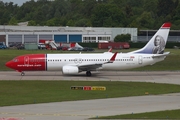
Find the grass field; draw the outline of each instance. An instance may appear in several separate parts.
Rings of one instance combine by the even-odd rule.
[[[121,97],[134,96],[139,96],[143,95],[147,92],[151,95],[170,93],[175,93],[180,92],[180,85],[172,85],[164,84],[152,83],[130,82],[117,82],[110,81],[112,82],[106,81],[0,81],[0,106],[8,106],[15,105],[28,104],[41,103],[56,102],[65,101],[86,100],[90,99],[111,98]],[[70,87],[72,86],[105,86],[107,90],[103,91],[91,91],[75,90],[71,90]]]
[[[140,68],[132,69],[130,70],[147,71],[173,71],[180,70],[180,50],[178,49],[168,49],[165,51],[170,51],[170,56],[169,54],[165,60],[155,64],[151,66],[147,66]],[[9,49],[5,50],[0,50],[0,71],[12,70],[5,66],[5,63],[10,60],[17,56],[25,54],[29,54],[44,53],[71,53],[68,51],[59,51],[43,50],[19,50],[13,49],[15,50]],[[131,51],[136,50],[134,49],[129,49],[127,50],[116,50],[112,51],[114,52],[116,51],[125,53]],[[101,52],[101,53],[106,51],[108,50],[96,50],[93,52]],[[80,53],[78,52],[72,52],[75,53]],[[86,52],[81,52],[84,53],[88,53]]]
[[[136,114],[121,115],[113,116],[103,117],[99,117],[99,119],[143,119],[141,120],[146,119],[164,119],[162,120],[166,119],[169,120],[176,119],[176,120],[180,119],[180,114],[179,116],[180,110],[168,110],[166,111],[151,112]],[[95,119],[97,119],[96,117]]]

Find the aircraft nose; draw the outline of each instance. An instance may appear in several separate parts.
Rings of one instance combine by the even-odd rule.
[[[13,62],[9,61],[7,63],[6,61],[6,65],[5,63],[6,67],[7,67],[11,68],[12,66],[11,62],[12,63]]]

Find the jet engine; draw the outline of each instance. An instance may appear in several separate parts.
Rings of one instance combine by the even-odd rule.
[[[79,70],[77,66],[63,66],[62,69],[63,74],[75,74],[79,73]]]

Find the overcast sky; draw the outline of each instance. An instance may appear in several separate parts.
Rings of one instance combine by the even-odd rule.
[[[13,2],[14,4],[18,4],[20,6],[27,1],[31,1],[29,0],[0,0],[0,1],[7,2]],[[37,0],[35,0],[35,1],[36,1]]]

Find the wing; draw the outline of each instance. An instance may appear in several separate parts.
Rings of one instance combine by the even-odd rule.
[[[103,64],[104,63],[100,64],[94,64],[82,65],[78,66],[79,70],[82,71],[94,71],[98,69],[102,69],[101,68]]]
[[[85,71],[94,71],[98,69],[101,69],[103,64],[107,64],[112,63],[114,62],[117,54],[117,53],[118,52],[114,53],[110,60],[106,62],[101,63],[87,64],[76,66],[80,69],[78,70]]]

